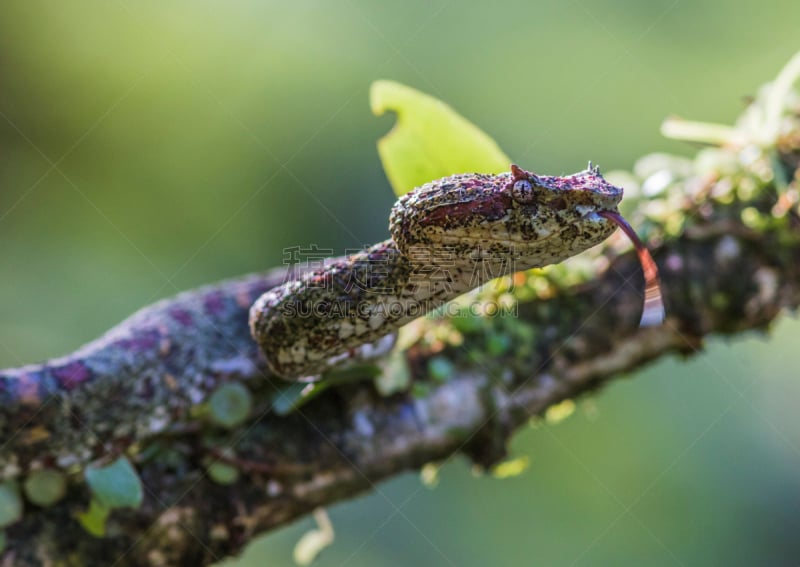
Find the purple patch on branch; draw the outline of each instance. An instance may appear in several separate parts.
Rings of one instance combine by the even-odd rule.
[[[53,368],[52,373],[58,380],[62,388],[66,390],[71,390],[90,379],[91,377],[91,372],[84,364],[77,362],[72,362],[60,367]]]
[[[218,315],[223,312],[224,308],[223,295],[219,292],[213,292],[204,297],[204,307],[207,313],[213,316]]]
[[[169,310],[170,317],[181,325],[184,326],[189,326],[193,324],[193,319],[191,313],[184,309],[177,308]]]
[[[159,344],[160,338],[160,333],[155,328],[135,333],[132,338],[128,338],[115,341],[114,345],[124,350],[129,350],[135,352],[142,352],[152,349]]]

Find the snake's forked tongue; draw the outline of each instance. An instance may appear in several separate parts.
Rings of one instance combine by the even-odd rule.
[[[599,211],[598,214],[617,224],[633,243],[643,269],[645,281],[645,293],[643,310],[640,322],[640,327],[659,325],[665,320],[665,310],[662,297],[657,266],[652,256],[629,223],[618,212],[606,211]]]

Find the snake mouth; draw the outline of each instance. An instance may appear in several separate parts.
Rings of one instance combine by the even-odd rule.
[[[581,215],[581,219],[586,221],[600,223],[608,223],[619,226],[614,219],[616,216],[621,216],[616,207],[610,208],[601,208],[594,206],[586,205],[576,207],[576,209]]]
[[[440,242],[446,245],[454,245],[465,244],[478,245],[482,243],[489,243],[513,245],[539,245],[560,236],[559,232],[555,230],[540,231],[536,237],[522,233],[517,234],[506,232],[482,235],[464,234],[441,235]]]

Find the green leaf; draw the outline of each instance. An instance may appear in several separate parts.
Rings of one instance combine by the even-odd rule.
[[[433,380],[437,382],[444,382],[451,378],[454,372],[454,366],[449,360],[443,357],[437,356],[432,358],[428,362],[428,373]]]
[[[493,333],[489,335],[487,343],[487,352],[493,356],[499,356],[508,351],[511,346],[511,340],[509,336],[503,333]]]
[[[273,393],[271,409],[278,415],[282,416],[290,414],[296,408],[296,404],[299,404],[303,396],[303,392],[310,385],[307,383],[300,382],[290,383],[291,384],[282,385]]]
[[[90,535],[97,537],[101,537],[105,535],[106,531],[106,521],[111,510],[92,497],[88,510],[77,514],[77,518],[79,522]]]
[[[26,496],[29,501],[41,507],[47,507],[52,505],[59,501],[64,495],[66,491],[66,480],[63,474],[55,470],[45,469],[31,472],[24,482],[23,488]]]
[[[378,149],[384,170],[395,192],[399,196],[427,182],[458,173],[500,173],[508,170],[511,161],[492,138],[440,100],[397,82],[382,80],[371,84],[370,101],[372,113],[379,117],[389,110],[397,114],[397,123],[391,131],[378,141]]]
[[[209,401],[210,414],[213,421],[217,424],[227,428],[232,428],[242,423],[249,416],[252,406],[252,396],[246,387],[238,383],[227,383],[218,388],[212,395]]]
[[[235,483],[239,477],[239,472],[237,468],[229,464],[217,461],[210,464],[207,469],[210,478],[218,484],[225,485],[229,485]]]
[[[0,527],[5,527],[15,523],[20,520],[22,516],[23,504],[17,483],[12,481],[8,481],[0,484]]]
[[[143,490],[138,474],[128,460],[124,457],[120,457],[109,465],[101,468],[88,467],[85,472],[85,478],[94,497],[100,504],[109,509],[129,507],[136,509],[141,505],[143,498]]]
[[[271,409],[278,415],[288,415],[318,396],[328,389],[339,385],[372,379],[380,375],[381,369],[372,364],[355,364],[351,366],[332,370],[326,373],[321,381],[313,382],[298,382],[289,384],[276,390],[273,395]]]

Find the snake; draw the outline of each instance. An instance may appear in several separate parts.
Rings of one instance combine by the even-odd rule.
[[[177,295],[141,309],[97,339],[63,357],[21,367],[0,370],[0,479],[16,478],[26,471],[52,466],[63,469],[86,464],[102,456],[162,434],[168,428],[191,427],[198,404],[204,404],[221,384],[273,375],[297,382],[325,378],[329,370],[385,355],[400,326],[499,276],[563,261],[601,242],[620,226],[635,243],[645,274],[645,299],[640,324],[658,324],[664,317],[655,262],[617,209],[624,191],[606,181],[595,166],[564,177],[539,175],[512,165],[510,171],[496,174],[458,174],[427,183],[399,198],[390,212],[390,238],[351,255],[330,259],[319,270],[300,265],[225,281]]]
[[[620,225],[634,242],[641,257],[646,250],[617,210],[624,190],[606,181],[597,167],[590,163],[587,169],[568,176],[543,176],[511,164],[510,171],[497,174],[455,174],[417,187],[396,200],[389,217],[390,238],[349,256],[333,260],[326,265],[264,293],[250,307],[249,327],[273,374],[292,381],[316,381],[324,372],[375,350],[405,324],[492,280],[510,273],[560,263],[606,240]],[[643,261],[647,286],[642,324],[657,322],[663,315],[654,262]]]

